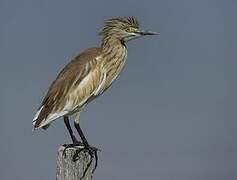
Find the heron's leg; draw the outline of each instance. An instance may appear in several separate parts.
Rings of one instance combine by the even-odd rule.
[[[78,142],[76,138],[73,133],[72,129],[70,125],[69,118],[68,116],[64,116],[64,122],[66,126],[72,140],[72,141],[74,145],[77,141]]]
[[[98,149],[89,145],[89,144],[83,133],[79,124],[80,117],[79,113],[78,113],[74,122],[74,125],[78,133],[81,138],[82,142],[84,146],[84,149],[78,151],[75,155],[77,155],[83,150],[87,151],[89,154],[91,158],[90,159],[89,163],[88,163],[86,168],[84,172],[83,173],[83,177],[82,175],[81,180],[85,176],[87,171],[91,165],[94,157],[95,159],[95,165],[92,172],[94,172],[97,167],[98,163],[98,158],[97,153]]]
[[[63,155],[65,156],[66,155],[65,153],[67,149],[72,147],[79,146],[83,146],[82,142],[80,142],[78,141],[73,133],[72,129],[70,125],[69,118],[68,116],[64,116],[64,122],[67,128],[67,130],[68,130],[71,137],[73,143],[71,144],[66,144],[62,145],[65,146],[65,147],[63,151]]]

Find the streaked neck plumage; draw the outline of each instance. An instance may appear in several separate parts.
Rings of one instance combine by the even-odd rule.
[[[120,39],[117,37],[115,36],[117,35],[105,35],[102,40],[101,46],[103,54],[104,53],[108,53],[110,50],[110,52],[113,51],[114,48],[118,48],[119,47],[124,48],[124,47],[126,48],[124,41]]]
[[[102,43],[101,46],[102,52],[103,66],[106,71],[107,77],[107,86],[110,86],[113,81],[118,75],[121,71],[125,64],[127,57],[127,50],[125,45],[122,41],[117,38],[113,36],[106,36],[102,39]]]

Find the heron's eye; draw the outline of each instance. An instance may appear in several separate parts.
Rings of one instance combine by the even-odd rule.
[[[135,31],[136,30],[132,27],[128,27],[127,29],[126,27],[126,32],[129,32],[130,33]]]

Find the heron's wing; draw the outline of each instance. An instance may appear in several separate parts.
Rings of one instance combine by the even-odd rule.
[[[64,68],[59,74],[55,80],[51,85],[40,107],[33,120],[33,124],[34,128],[44,127],[51,122],[56,119],[69,113],[79,106],[83,104],[83,100],[85,102],[97,88],[99,86],[101,79],[101,72],[96,67],[98,62],[97,57],[99,57],[101,52],[101,48],[92,48],[85,51],[75,58],[67,65]]]

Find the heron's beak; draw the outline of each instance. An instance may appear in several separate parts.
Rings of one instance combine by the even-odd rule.
[[[161,34],[157,32],[147,31],[138,30],[138,31],[131,33],[129,34],[131,35],[126,37],[125,36],[124,41],[128,41],[134,39],[135,39],[148,35],[157,35]]]
[[[148,35],[159,35],[161,33],[149,31],[138,31],[137,33],[141,35],[141,36]]]

